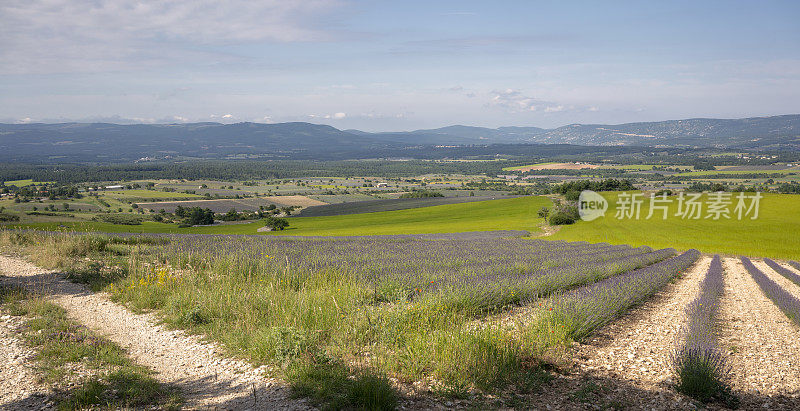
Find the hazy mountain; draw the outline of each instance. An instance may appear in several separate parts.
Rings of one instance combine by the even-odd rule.
[[[398,152],[411,147],[445,145],[534,144],[565,144],[597,146],[709,147],[791,149],[800,151],[800,114],[742,119],[696,119],[604,125],[590,125],[574,124],[549,130],[533,127],[502,127],[495,129],[457,125],[440,128],[402,132],[371,133],[355,130],[340,130],[330,126],[299,122],[274,124],[246,123],[229,124],[207,123],[144,125],[126,125],[103,123],[20,124],[0,124],[0,162],[29,161],[63,161],[82,160],[105,161],[130,161],[142,158],[186,157],[213,158],[300,158],[319,159],[399,156]]]
[[[162,158],[168,156],[214,158],[255,155],[276,158],[296,157],[298,153],[320,153],[334,155],[341,152],[366,151],[384,148],[386,144],[371,138],[344,132],[330,126],[306,123],[288,123],[272,124],[244,123],[230,124],[208,123],[147,125],[124,125],[101,123],[63,123],[59,124],[26,124],[18,125],[0,124],[0,161],[13,161],[37,159],[56,156],[69,159],[124,160],[134,160],[144,157]]]
[[[738,119],[703,119],[703,118],[654,122],[630,123],[614,125],[588,125],[576,124],[560,127],[535,136],[532,141],[543,143],[564,143],[584,145],[628,145],[661,146],[737,147],[752,148],[780,147],[800,149],[800,115],[785,115],[779,116]]]

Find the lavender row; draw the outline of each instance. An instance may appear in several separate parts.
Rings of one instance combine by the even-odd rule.
[[[618,317],[629,308],[647,299],[679,274],[694,264],[700,255],[698,250],[690,250],[680,255],[631,272],[612,277],[568,293],[550,299],[541,314],[534,323],[531,331],[548,338],[551,334],[555,341],[578,340],[589,334],[597,328],[608,323]]]
[[[789,261],[789,264],[793,267],[798,270],[800,270],[800,262],[796,261]]]
[[[767,297],[775,303],[778,308],[794,322],[800,325],[800,301],[773,281],[759,269],[753,265],[749,258],[742,256],[740,258],[744,266]]]
[[[649,247],[628,248],[584,254],[576,254],[566,259],[555,260],[558,264],[548,264],[549,268],[537,270],[515,270],[502,267],[498,270],[480,269],[469,272],[461,272],[456,275],[440,275],[439,280],[425,285],[425,290],[430,291],[476,285],[483,283],[490,283],[495,284],[504,282],[521,283],[536,278],[548,278],[561,277],[565,274],[586,277],[586,281],[568,282],[572,285],[579,285],[594,281],[598,278],[620,273],[620,268],[609,270],[609,265],[620,266],[625,271],[655,262],[673,255],[674,251],[660,250],[654,254]]]
[[[673,356],[673,365],[677,378],[677,387],[678,391],[707,403],[715,398],[722,399],[727,398],[727,388],[725,381],[731,370],[725,355],[718,345],[718,319],[720,298],[724,291],[723,271],[720,258],[717,254],[711,263],[704,279],[701,283],[698,297],[689,304],[686,309],[688,324],[685,330],[685,343]]]
[[[764,262],[771,268],[778,273],[789,280],[798,285],[800,285],[800,276],[792,271],[784,267],[772,260],[764,257]]]
[[[439,309],[473,315],[479,315],[498,311],[508,306],[521,305],[556,292],[564,291],[659,262],[675,254],[674,249],[664,249],[649,253],[624,257],[603,262],[587,262],[557,269],[552,269],[539,274],[481,278],[477,280],[467,279],[453,282],[433,293],[424,294],[421,298],[421,304],[429,303]]]

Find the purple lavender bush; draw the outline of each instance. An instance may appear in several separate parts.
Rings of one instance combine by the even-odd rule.
[[[800,262],[796,261],[789,261],[789,264],[793,267],[798,270],[800,270]]]
[[[731,407],[735,407],[737,400],[732,394],[729,386],[726,382],[730,371],[725,355],[718,345],[718,323],[719,301],[724,289],[723,272],[720,258],[717,254],[713,259],[704,279],[701,284],[698,297],[689,304],[686,309],[688,324],[684,331],[685,343],[673,355],[672,362],[677,378],[676,390],[703,402],[719,400]]]
[[[800,275],[799,275],[768,258],[764,258],[764,262],[771,268],[778,273],[789,280],[798,285],[800,285]]]
[[[786,291],[755,266],[747,257],[742,256],[740,258],[744,266],[767,297],[774,302],[779,309],[793,321],[800,326],[800,301],[790,293]]]
[[[582,339],[600,326],[604,325],[619,317],[628,309],[646,300],[682,272],[694,264],[700,255],[698,250],[689,250],[682,254],[639,269],[615,276],[561,295],[554,296],[544,303],[541,312],[528,331],[534,333],[544,346]]]

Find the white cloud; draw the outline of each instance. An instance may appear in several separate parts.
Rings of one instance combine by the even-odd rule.
[[[554,103],[544,101],[531,97],[525,95],[519,90],[509,88],[504,90],[495,90],[490,93],[491,96],[490,105],[504,108],[510,111],[514,112],[537,111],[545,109],[549,106],[553,105]]]
[[[547,113],[570,112],[591,112],[598,111],[598,108],[594,106],[590,107],[579,105],[560,103],[539,99],[525,95],[522,91],[509,88],[504,90],[495,90],[490,93],[490,101],[487,105],[502,108],[512,113],[540,112]]]
[[[104,0],[92,1],[70,0],[4,0],[0,5],[0,73],[61,72],[116,70],[162,64],[166,62],[207,57],[212,53],[198,50],[199,46],[261,41],[280,42],[315,41],[330,39],[330,34],[321,28],[319,18],[339,6],[339,0],[159,0],[144,2]]]
[[[232,119],[234,116],[230,114],[226,114],[221,117],[224,119]]]

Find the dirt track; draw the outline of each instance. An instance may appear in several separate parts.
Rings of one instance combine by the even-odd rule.
[[[106,294],[89,292],[85,287],[65,280],[60,274],[40,269],[22,260],[0,256],[0,270],[9,277],[0,277],[4,284],[17,285],[47,295],[51,301],[65,308],[73,319],[115,342],[127,350],[134,361],[157,371],[156,378],[163,383],[179,386],[186,401],[186,407],[190,409],[308,409],[303,400],[296,401],[288,399],[288,388],[283,382],[263,377],[264,370],[254,368],[244,362],[225,358],[216,346],[179,331],[168,330],[158,324],[154,316],[134,314],[123,307],[110,301]]]

